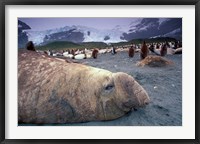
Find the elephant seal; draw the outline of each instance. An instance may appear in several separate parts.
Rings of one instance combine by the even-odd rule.
[[[86,59],[86,54],[78,54],[74,56],[74,59],[78,59],[78,60],[82,59]]]
[[[147,93],[134,79],[134,78],[125,73],[120,72],[114,73],[106,70],[75,63],[68,63],[61,59],[61,60],[45,55],[31,51],[19,50],[18,55],[18,123],[48,124],[57,123],[72,123],[92,121],[111,120],[121,117],[134,108],[146,105],[150,100]]]
[[[142,66],[142,67],[146,65],[150,66],[151,67],[160,67],[168,65],[173,64],[173,62],[163,58],[160,56],[147,56],[146,58],[136,64],[138,66]]]

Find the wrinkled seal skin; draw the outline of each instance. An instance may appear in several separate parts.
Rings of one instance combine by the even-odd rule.
[[[52,123],[68,123],[92,121],[109,120],[119,118],[135,107],[146,105],[149,101],[149,97],[145,90],[130,76],[124,73],[113,73],[109,71],[75,63],[68,63],[63,60],[54,58],[31,51],[19,51],[18,56],[18,123],[25,123],[45,124]]]

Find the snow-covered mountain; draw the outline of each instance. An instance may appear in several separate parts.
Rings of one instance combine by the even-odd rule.
[[[109,30],[99,30],[94,28],[90,28],[85,26],[70,26],[72,27],[67,26],[66,27],[55,29],[48,30],[44,31],[37,31],[27,30],[26,32],[28,36],[29,40],[33,41],[36,45],[41,45],[54,41],[69,41],[77,43],[84,42],[103,42],[108,43],[112,42],[127,41],[125,40],[120,38],[124,32],[119,30],[113,29]]]
[[[180,18],[163,19],[155,18],[144,18],[139,22],[135,24],[134,22],[131,26],[130,24],[130,28],[129,32],[123,34],[124,39],[128,40],[128,41],[133,39],[144,38],[159,37],[163,36],[164,37],[168,36],[180,40],[182,39],[182,19]],[[179,33],[174,34],[174,32],[179,29]]]
[[[176,29],[168,33],[161,35],[159,35],[151,37],[149,38],[154,38],[163,37],[167,37],[176,38],[177,40],[181,40],[182,39],[181,35],[182,37],[182,32],[181,28],[177,28],[179,29]]]
[[[28,41],[28,37],[26,32],[24,31],[32,28],[23,22],[22,21],[18,21],[18,47],[24,47],[24,44],[25,46]]]
[[[19,46],[22,46],[25,42],[21,43],[25,36],[27,37],[28,41],[32,41],[37,45],[42,45],[55,41],[70,41],[75,43],[88,42],[99,42],[112,43],[132,40],[133,39],[143,38],[160,37],[172,37],[181,40],[182,38],[182,19],[180,18],[137,18],[139,19],[134,19],[131,23],[126,26],[118,25],[113,25],[113,29],[98,29],[79,25],[67,26],[59,28],[42,31],[37,31],[33,30],[29,27],[26,27],[29,25],[23,25],[26,24],[18,20],[18,32],[20,29],[20,33],[18,33],[18,38]],[[23,32],[23,36],[22,38],[22,34]]]

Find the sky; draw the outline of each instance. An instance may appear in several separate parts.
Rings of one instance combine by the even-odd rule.
[[[79,25],[91,27],[99,29],[111,29],[118,25],[122,26],[122,29],[128,29],[129,25],[132,23],[136,23],[142,20],[142,18],[18,18],[23,22],[24,22],[30,26],[32,30],[38,30],[38,31],[50,29],[63,27],[66,26]]]

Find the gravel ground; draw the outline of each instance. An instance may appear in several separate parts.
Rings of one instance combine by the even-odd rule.
[[[129,58],[127,52],[119,52],[113,56],[111,53],[101,54],[98,55],[97,59],[90,58],[92,59],[74,60],[76,61],[91,66],[108,70],[112,72],[124,72],[134,77],[143,87],[149,95],[151,102],[144,108],[139,108],[136,110],[130,112],[124,116],[115,120],[107,121],[100,121],[79,123],[69,124],[55,125],[58,126],[181,126],[182,124],[182,55],[168,55],[164,57],[174,63],[164,67],[151,67],[147,66],[141,67],[136,66],[136,63],[140,61],[140,56],[137,52],[133,58]],[[20,124],[20,126],[26,125],[28,124]],[[29,126],[35,126],[30,124]]]
[[[129,58],[127,52],[120,52],[112,56],[112,53],[99,54],[96,60],[92,58],[90,59],[76,60],[82,63],[87,65],[108,70],[112,72],[124,72],[132,76],[142,85],[149,95],[151,100],[150,104],[144,108],[140,108],[135,111],[133,111],[122,117],[118,119],[109,121],[91,122],[71,124],[64,124],[69,126],[181,126],[182,124],[182,55],[168,55],[164,57],[169,60],[170,60],[174,63],[168,66],[162,67],[151,67],[147,66],[141,67],[136,66],[136,63],[140,61],[139,53],[136,53],[133,58]]]

